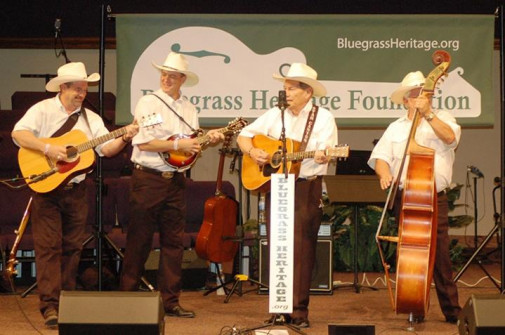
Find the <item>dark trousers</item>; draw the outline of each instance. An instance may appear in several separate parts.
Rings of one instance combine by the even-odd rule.
[[[444,194],[438,197],[438,215],[437,238],[437,245],[433,278],[435,285],[440,307],[443,313],[446,317],[451,316],[457,316],[461,310],[458,300],[458,293],[456,284],[453,281],[452,264],[449,251],[450,241],[448,233],[449,226],[448,217],[448,204],[447,195]]]
[[[435,284],[437,296],[442,313],[447,317],[452,316],[457,316],[462,308],[459,306],[457,286],[453,281],[452,264],[450,257],[449,249],[450,241],[448,233],[449,227],[448,214],[449,210],[447,197],[446,193],[438,196],[437,236],[433,280]],[[398,192],[397,198],[395,200],[395,217],[399,218],[399,212],[401,209],[402,192]]]
[[[322,178],[317,178],[311,181],[305,180],[300,180],[295,183],[294,243],[294,271],[293,294],[293,309],[292,318],[307,318],[308,314],[309,296],[312,276],[315,260],[318,232],[321,223],[322,213],[321,203],[322,189]],[[268,193],[267,200],[267,211],[269,212],[270,197]],[[268,222],[269,224],[269,215],[267,214]]]
[[[185,182],[184,175],[176,173],[172,179],[168,179],[139,170],[134,170],[132,177],[132,187],[129,204],[130,215],[129,224],[127,228],[127,240],[120,283],[120,290],[127,291],[138,290],[141,277],[144,271],[144,266],[152,247],[152,242],[155,231],[159,228],[159,234],[161,250],[157,280],[158,288],[162,296],[163,305],[166,310],[171,308],[179,303],[181,284],[183,248],[183,237],[185,222],[185,200],[184,196]]]
[[[68,190],[59,189],[45,194],[35,194],[33,198],[31,217],[35,254],[37,283],[40,301],[39,307],[42,314],[48,308],[58,309],[60,290],[75,290],[77,273],[85,235],[85,227],[87,219],[88,207],[85,183],[83,182]]]

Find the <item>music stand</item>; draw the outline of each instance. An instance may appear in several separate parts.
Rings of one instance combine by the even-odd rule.
[[[360,293],[361,287],[369,288],[373,290],[377,290],[377,288],[369,286],[364,286],[358,283],[358,235],[359,217],[358,213],[360,204],[380,203],[385,203],[387,194],[380,187],[377,177],[372,175],[326,175],[323,179],[326,184],[327,194],[331,203],[346,204],[353,207],[354,235],[355,241],[353,251],[353,267],[354,277],[353,284],[349,285],[343,285],[333,286],[336,288],[350,286],[355,288],[356,293]]]

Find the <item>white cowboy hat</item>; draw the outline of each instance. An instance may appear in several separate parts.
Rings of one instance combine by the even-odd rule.
[[[292,63],[285,77],[277,74],[273,74],[273,78],[281,81],[290,80],[301,82],[306,84],[310,86],[313,90],[313,95],[317,97],[325,96],[327,91],[325,87],[317,80],[317,72],[309,66],[305,64],[301,63]]]
[[[407,93],[416,88],[422,87],[425,82],[425,77],[421,71],[417,71],[415,72],[411,72],[406,75],[403,79],[400,86],[392,93],[390,98],[393,103],[400,104],[404,104],[403,99]]]
[[[162,65],[157,65],[156,63],[152,62],[153,65],[160,70],[168,71],[172,71],[184,74],[187,77],[183,85],[188,87],[193,86],[197,84],[199,80],[198,76],[195,73],[188,70],[188,62],[184,56],[180,54],[174,52],[170,52],[167,57],[165,61]]]
[[[84,65],[82,62],[70,62],[58,68],[57,77],[52,78],[46,85],[46,90],[52,92],[60,92],[60,85],[65,83],[82,81],[91,82],[96,82],[100,80],[100,76],[98,73],[94,73],[88,76]]]

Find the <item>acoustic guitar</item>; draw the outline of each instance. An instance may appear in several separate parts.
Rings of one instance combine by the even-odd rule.
[[[238,213],[238,203],[233,199],[225,195],[222,191],[222,182],[224,161],[232,135],[227,135],[223,144],[220,157],[216,187],[215,196],[206,200],[204,207],[204,218],[196,240],[195,251],[200,258],[217,263],[232,261],[238,248],[238,242],[232,238],[236,235],[236,229]]]
[[[197,161],[198,154],[183,152],[179,150],[173,150],[159,153],[164,162],[179,172],[182,172],[190,168]],[[198,131],[192,134],[176,134],[169,137],[166,141],[172,141],[177,139],[196,138],[200,146],[203,148],[210,143],[210,137],[207,135],[203,135],[201,131]],[[242,118],[239,117],[229,122],[226,127],[217,130],[225,135],[232,135],[237,133],[249,123]]]
[[[257,135],[252,138],[253,147],[262,149],[268,153],[270,158],[268,163],[263,166],[258,166],[249,155],[244,155],[242,162],[242,182],[244,187],[249,190],[255,190],[266,191],[268,186],[267,182],[271,180],[271,174],[283,171],[282,156],[282,141],[263,135]],[[286,159],[287,162],[286,167],[289,173],[295,174],[295,179],[299,174],[302,160],[308,158],[313,158],[316,151],[297,151],[300,147],[300,142],[287,138],[286,141],[286,148],[287,152]],[[324,150],[327,157],[334,158],[346,158],[349,154],[349,146],[345,145],[341,145]]]
[[[38,150],[34,150],[21,147],[18,153],[18,161],[22,175],[26,180],[29,187],[34,191],[40,193],[46,193],[52,191],[66,181],[70,180],[74,175],[90,169],[95,161],[95,154],[91,149],[101,144],[126,134],[126,127],[124,127],[113,131],[105,135],[89,140],[84,132],[76,129],[72,130],[61,136],[48,138],[39,138],[45,143],[53,145],[61,145],[66,146],[68,160],[53,160],[48,157]],[[139,127],[149,127],[162,123],[161,115],[157,114],[153,114],[142,119],[139,123]]]

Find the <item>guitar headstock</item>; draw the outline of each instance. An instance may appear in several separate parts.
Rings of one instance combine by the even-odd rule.
[[[349,155],[350,150],[349,146],[345,144],[341,144],[336,146],[332,148],[328,148],[326,151],[326,156],[327,156],[331,159],[344,159],[348,157]]]
[[[163,121],[161,114],[155,113],[153,113],[146,116],[142,116],[141,120],[138,121],[140,127],[146,128],[149,127],[157,125],[162,123]]]

